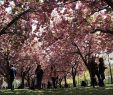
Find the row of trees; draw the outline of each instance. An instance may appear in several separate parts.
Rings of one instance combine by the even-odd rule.
[[[0,6],[0,43],[0,74],[6,78],[7,82],[9,82],[9,78],[8,73],[10,64],[15,64],[18,70],[18,77],[21,77],[22,83],[22,87],[24,87],[24,81],[25,77],[28,81],[29,86],[30,84],[30,78],[34,73],[35,68],[37,64],[41,64],[45,72],[44,81],[48,80],[50,67],[54,64],[57,68],[58,74],[61,78],[67,76],[70,72],[73,77],[73,85],[76,86],[75,81],[75,77],[78,69],[79,73],[84,69],[88,69],[90,75],[91,77],[92,71],[90,68],[91,64],[90,65],[89,60],[92,55],[98,54],[101,52],[112,51],[112,37],[113,39],[112,32],[113,25],[112,18],[113,20],[112,13],[113,5],[111,0],[54,0],[21,0],[13,1],[7,0],[2,4]],[[66,79],[65,82],[66,84]]]

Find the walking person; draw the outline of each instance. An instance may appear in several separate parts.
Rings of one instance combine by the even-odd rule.
[[[37,89],[41,89],[42,80],[43,76],[43,71],[41,67],[41,65],[38,65],[35,71],[36,77],[36,87]]]
[[[10,89],[13,90],[14,90],[14,87],[13,82],[16,76],[16,67],[15,69],[14,65],[11,65],[10,69],[9,70],[10,82]]]

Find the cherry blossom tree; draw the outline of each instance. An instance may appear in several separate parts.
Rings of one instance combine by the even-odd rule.
[[[88,62],[90,57],[94,54],[107,51],[107,50],[111,50],[112,52],[112,42],[113,44],[112,37],[113,25],[112,19],[113,19],[112,15],[113,3],[111,0],[23,0],[19,0],[15,1],[5,0],[3,4],[0,5],[0,13],[1,17],[0,22],[0,39],[2,43],[1,42],[1,60],[5,61],[6,59],[2,60],[6,57],[6,53],[10,51],[7,56],[11,55],[12,59],[8,59],[7,59],[9,63],[12,60],[17,63],[17,67],[18,71],[21,70],[21,74],[17,75],[22,77],[22,84],[24,84],[24,80],[27,75],[29,74],[33,75],[36,64],[34,66],[34,63],[41,64],[43,68],[44,71],[48,70],[48,74],[46,72],[44,77],[46,81],[49,76],[49,72],[49,70],[52,64],[55,64],[58,69],[59,72],[57,73],[61,76],[68,75],[68,70],[69,72],[72,68],[73,81],[75,86],[75,82],[76,69],[80,69],[78,64],[84,63],[82,67],[86,66],[90,73],[91,73],[90,67]],[[73,57],[77,54],[75,58],[75,62],[73,62]],[[1,68],[1,73],[5,74]],[[1,63],[1,67],[2,66],[6,67]],[[23,60],[27,58],[28,56],[28,60]],[[66,77],[65,79],[65,84],[66,82]],[[4,56],[3,58],[2,56],[3,54]],[[46,75],[48,75],[48,76],[47,78]],[[78,66],[77,68],[75,67]],[[63,70],[62,72],[60,71]]]

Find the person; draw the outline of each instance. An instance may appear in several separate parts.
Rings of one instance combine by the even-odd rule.
[[[37,89],[41,89],[42,80],[43,76],[43,70],[41,69],[41,65],[38,65],[35,71],[36,77],[36,87]]]
[[[90,63],[91,74],[92,72],[91,77],[91,84],[94,88],[96,84],[97,85],[96,75],[98,79],[98,83],[100,87],[101,78],[100,80],[100,77],[98,67],[98,65],[95,61],[95,57],[92,56],[91,60],[90,58],[90,62],[89,65]]]
[[[58,78],[56,73],[56,69],[54,65],[51,66],[51,71],[50,75],[52,82],[52,84],[53,88],[57,88],[57,78]]]
[[[31,78],[31,84],[30,89],[35,90],[35,75],[32,75]]]
[[[10,89],[13,90],[14,90],[14,87],[13,82],[16,76],[16,67],[15,69],[14,65],[11,65],[10,69],[9,70],[10,82]]]
[[[47,87],[49,90],[52,86],[52,85],[50,80],[48,80]]]
[[[106,68],[104,62],[103,58],[99,58],[99,72],[101,80],[101,86],[105,86],[104,85],[105,74],[104,73]]]

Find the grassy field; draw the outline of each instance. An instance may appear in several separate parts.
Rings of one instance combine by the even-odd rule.
[[[85,87],[75,88],[68,88],[54,89],[49,89],[47,90],[48,89],[42,90],[34,90],[22,89],[24,90],[20,89],[15,89],[14,91],[8,90],[0,90],[0,95],[113,95],[113,86],[108,86],[104,88],[97,87],[95,88],[89,87],[83,88]]]

